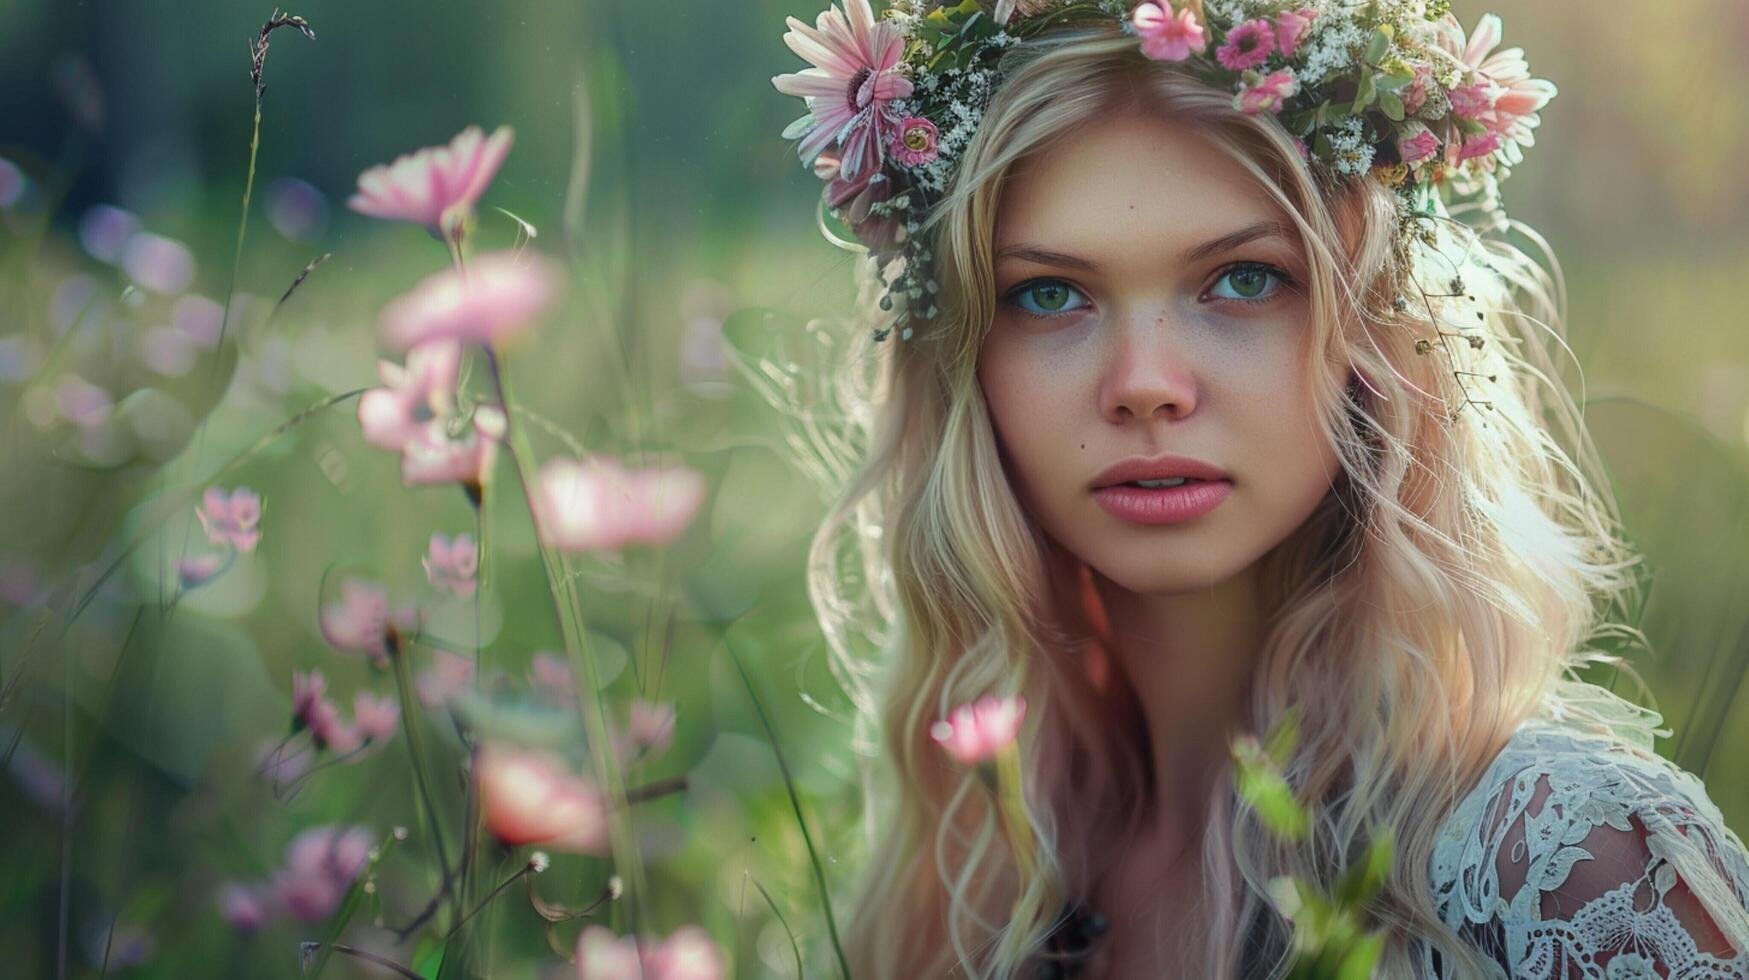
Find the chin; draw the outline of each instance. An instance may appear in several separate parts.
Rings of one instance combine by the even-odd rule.
[[[1197,542],[1162,542],[1139,538],[1114,546],[1108,543],[1088,551],[1083,558],[1094,571],[1127,591],[1141,595],[1165,595],[1204,592],[1242,573],[1250,564],[1244,556],[1220,547]]]

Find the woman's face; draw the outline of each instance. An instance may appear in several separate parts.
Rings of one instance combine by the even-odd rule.
[[[1338,471],[1337,457],[1315,427],[1306,367],[1312,333],[1301,249],[1289,218],[1211,143],[1168,121],[1136,112],[1099,119],[1062,143],[1029,159],[1012,173],[999,201],[995,246],[996,314],[979,356],[978,377],[1013,485],[1029,511],[1054,541],[1121,587],[1137,593],[1175,593],[1210,587],[1246,570],[1304,522],[1328,491]],[[1227,481],[1166,492],[1133,488],[1094,492],[1102,471],[1121,460],[1171,453],[1217,467]],[[1125,497],[1132,507],[1166,509],[1200,501],[1203,507],[1166,524],[1124,515]]]

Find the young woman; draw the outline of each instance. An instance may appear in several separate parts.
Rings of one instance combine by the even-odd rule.
[[[812,550],[813,595],[844,679],[883,753],[868,792],[871,859],[847,917],[854,978],[1280,976],[1291,961],[1292,926],[1270,885],[1285,875],[1326,888],[1387,827],[1396,859],[1368,913],[1386,938],[1376,975],[1391,977],[1749,977],[1749,858],[1696,779],[1651,753],[1655,717],[1574,678],[1633,578],[1612,500],[1555,360],[1563,305],[1560,281],[1509,242],[1496,191],[1554,91],[1499,42],[1496,17],[1468,36],[1437,4],[1206,0],[1200,3],[900,3],[878,21],[865,0],[851,0],[785,37],[814,67],[774,80],[810,108],[787,133],[826,183],[824,202],[867,248],[873,336],[833,376],[860,456]],[[984,694],[1023,694],[1024,834],[1016,834],[975,769],[954,763],[930,737],[931,723]],[[1313,818],[1303,841],[1280,840],[1233,789],[1230,740],[1264,733],[1293,710],[1300,735],[1283,773]],[[1089,956],[1054,955],[1067,909],[1107,925]]]

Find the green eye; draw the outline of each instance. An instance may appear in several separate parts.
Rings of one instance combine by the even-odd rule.
[[[1037,279],[1022,284],[1010,292],[1007,298],[1024,312],[1037,316],[1056,314],[1080,307],[1070,305],[1072,297],[1080,297],[1079,291],[1062,280],[1050,279]]]
[[[1222,282],[1230,283],[1231,295],[1214,294],[1221,298],[1247,302],[1264,302],[1271,298],[1285,280],[1283,274],[1269,266],[1255,263],[1241,263],[1228,268],[1216,282],[1217,286]],[[1268,289],[1271,278],[1279,283],[1275,289]]]

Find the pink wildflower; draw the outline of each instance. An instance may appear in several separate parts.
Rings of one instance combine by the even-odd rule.
[[[417,676],[416,685],[420,701],[427,706],[436,707],[465,693],[473,680],[476,664],[467,657],[446,651],[438,650],[433,652],[432,665]]]
[[[429,276],[382,310],[379,331],[385,346],[402,350],[433,341],[457,341],[497,345],[514,338],[555,300],[559,290],[560,274],[552,261],[532,251],[504,251],[475,256],[464,269],[449,268]]]
[[[385,386],[365,391],[358,404],[358,416],[365,440],[375,447],[399,452],[434,419],[451,417],[454,413],[454,397],[461,356],[461,345],[452,341],[438,341],[413,347],[407,354],[405,366],[386,361],[378,361],[378,372]]]
[[[798,152],[803,163],[811,163],[827,147],[837,145],[842,151],[842,167],[847,180],[879,168],[883,150],[890,144],[899,120],[891,102],[911,96],[913,85],[899,67],[905,44],[900,27],[888,20],[877,20],[868,0],[845,0],[842,13],[835,4],[818,14],[814,27],[789,16],[785,44],[815,67],[773,77],[772,83],[782,93],[803,98],[811,115],[804,117]]]
[[[1265,76],[1256,84],[1243,87],[1234,100],[1235,107],[1250,115],[1255,115],[1263,111],[1279,113],[1285,101],[1298,91],[1297,82],[1291,69],[1282,69]]]
[[[563,704],[576,702],[576,685],[570,665],[552,653],[545,651],[537,651],[530,662],[529,679],[531,687],[538,696]]]
[[[343,755],[357,749],[360,744],[360,735],[357,730],[343,721],[339,708],[326,697],[326,682],[319,670],[313,670],[306,674],[300,671],[293,671],[293,731],[308,729],[318,749],[326,748]]]
[[[228,492],[218,487],[210,487],[203,493],[203,502],[195,511],[210,542],[214,544],[228,544],[241,553],[251,553],[257,545],[260,534],[258,526],[262,511],[260,496],[248,487],[240,486]]]
[[[1263,64],[1276,49],[1276,37],[1273,28],[1268,20],[1259,18],[1247,21],[1235,26],[1226,34],[1226,42],[1216,50],[1216,59],[1224,67],[1232,71],[1239,71],[1255,68]]]
[[[1131,23],[1142,44],[1143,53],[1153,60],[1182,61],[1206,49],[1207,35],[1202,25],[1188,8],[1172,13],[1170,0],[1149,0],[1136,8],[1132,15]]]
[[[425,226],[435,236],[440,236],[464,220],[495,175],[510,150],[514,132],[507,126],[501,126],[488,138],[478,126],[469,126],[443,147],[428,147],[396,158],[391,164],[372,167],[358,177],[358,191],[347,204],[359,213],[390,220],[402,220]]]
[[[75,375],[67,375],[61,382],[56,393],[56,402],[63,416],[80,428],[87,431],[100,427],[107,421],[114,406],[113,398],[108,391]]]
[[[1319,14],[1315,8],[1303,7],[1296,10],[1283,12],[1275,18],[1274,25],[1276,38],[1283,57],[1292,57],[1311,22]]]
[[[460,597],[471,596],[477,588],[478,552],[473,536],[464,532],[452,538],[435,532],[430,538],[427,555],[420,559],[429,581],[437,589],[451,592]]]
[[[176,564],[177,575],[183,589],[192,589],[205,584],[227,569],[231,556],[222,552],[179,559]]]
[[[307,922],[320,921],[332,915],[354,880],[370,859],[374,840],[364,827],[341,828],[335,824],[309,828],[297,836],[287,848],[285,865],[274,875],[274,891],[279,900],[294,917]]]
[[[186,245],[174,239],[142,231],[129,237],[123,249],[122,260],[123,268],[134,281],[146,289],[167,296],[173,296],[188,288],[195,276],[195,263],[193,254]]]
[[[618,936],[604,926],[591,924],[579,935],[576,953],[577,980],[719,980],[726,975],[725,958],[707,932],[696,925],[682,926],[660,943],[649,937]]]
[[[243,932],[252,932],[262,927],[272,916],[272,898],[270,890],[257,885],[246,885],[236,882],[228,882],[219,889],[217,900],[222,917],[233,928]]]
[[[499,441],[504,437],[506,418],[497,407],[481,405],[475,409],[471,426],[458,438],[451,438],[443,421],[435,420],[427,424],[402,447],[402,478],[405,485],[459,483],[474,496],[492,470]]]
[[[676,538],[686,527],[704,499],[706,487],[701,474],[683,466],[628,470],[610,457],[596,455],[581,459],[555,459],[542,466],[535,496],[536,526],[543,543],[564,551],[614,550],[630,544],[664,544]]]
[[[960,762],[971,765],[986,761],[1015,740],[1025,712],[1025,699],[1018,695],[1002,697],[986,695],[975,702],[958,706],[946,720],[937,721],[931,728],[930,736]]]
[[[607,844],[606,806],[593,784],[569,771],[562,761],[550,754],[489,743],[479,748],[474,767],[486,825],[505,846],[532,844],[579,853],[602,853]]]
[[[417,612],[410,604],[391,609],[387,591],[380,585],[355,579],[349,579],[341,583],[341,598],[324,606],[319,617],[320,630],[329,644],[339,652],[369,656],[376,666],[386,666],[389,654],[398,650],[401,632],[415,629]]]
[[[921,166],[934,161],[938,154],[938,127],[926,117],[911,116],[905,118],[900,125],[891,148],[894,158],[900,163],[907,166]]]
[[[376,696],[368,692],[362,691],[356,694],[354,704],[354,723],[357,733],[364,739],[373,743],[381,743],[392,737],[399,721],[399,707],[393,698]]]
[[[647,755],[659,754],[671,745],[674,735],[677,716],[676,706],[672,703],[653,704],[640,698],[633,700],[629,708],[626,736],[620,747],[620,755],[628,761]]]

